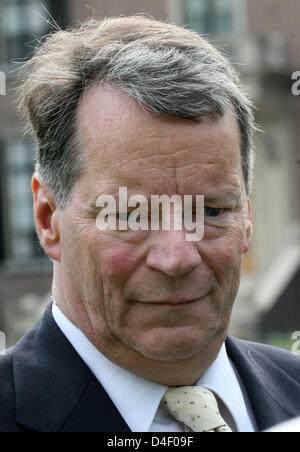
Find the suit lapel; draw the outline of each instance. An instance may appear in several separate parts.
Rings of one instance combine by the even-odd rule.
[[[66,432],[130,432],[129,428],[98,381],[94,378],[93,378],[86,390],[78,406],[74,411],[67,424],[63,427],[61,431]]]
[[[42,432],[74,431],[97,432],[101,431],[128,432],[129,428],[100,384],[79,356],[58,327],[53,319],[50,304],[43,318],[13,349],[13,367],[16,395],[16,412],[17,422],[27,429]]]
[[[273,362],[269,350],[269,358],[265,354],[261,352],[258,345],[250,342],[242,341],[232,337],[228,337],[226,341],[226,347],[229,355],[237,369],[249,397],[258,426],[259,430],[261,431],[299,415],[300,397],[300,387],[298,382],[291,378],[279,367]]]

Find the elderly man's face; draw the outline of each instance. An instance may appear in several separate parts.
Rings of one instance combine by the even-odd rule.
[[[222,120],[205,120],[201,124],[182,119],[159,117],[140,108],[135,102],[119,92],[94,86],[86,95],[79,110],[79,124],[86,163],[86,171],[75,185],[70,205],[61,215],[61,259],[57,268],[58,293],[63,301],[58,303],[106,356],[119,344],[121,362],[128,354],[127,365],[130,369],[130,358],[141,355],[147,359],[171,362],[191,358],[213,345],[216,353],[226,336],[232,307],[239,285],[242,254],[248,249],[250,238],[249,212],[241,168],[239,127],[236,120],[230,112]],[[133,194],[142,194],[150,201],[151,195],[197,195],[205,195],[205,232],[203,240],[192,242],[185,241],[185,230],[132,231],[100,231],[96,224],[97,213],[96,200],[102,194],[118,194],[119,187],[128,187],[128,198]]]

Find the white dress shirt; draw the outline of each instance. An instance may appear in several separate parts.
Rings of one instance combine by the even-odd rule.
[[[162,405],[161,400],[167,390],[167,386],[161,385],[138,376],[120,367],[106,358],[87,338],[62,312],[53,302],[52,311],[55,322],[80,356],[104,388],[108,395],[129,427],[132,432],[184,432],[183,426],[169,415]],[[218,357],[197,382],[196,385],[205,387],[214,392],[218,401],[221,414],[233,431],[244,432],[250,432],[257,431],[253,415],[246,392],[234,366],[227,354],[225,344],[223,344]]]

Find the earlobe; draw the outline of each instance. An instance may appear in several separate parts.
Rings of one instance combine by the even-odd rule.
[[[46,254],[52,259],[57,261],[61,261],[60,232],[60,221],[59,223],[60,216],[59,211],[46,185],[41,179],[39,175],[35,174],[32,179],[32,187],[34,202],[34,218],[37,235]]]

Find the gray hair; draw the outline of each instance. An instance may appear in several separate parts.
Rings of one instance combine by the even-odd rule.
[[[62,208],[68,204],[74,184],[84,169],[77,124],[78,106],[87,89],[97,80],[117,87],[135,100],[144,108],[158,115],[167,115],[199,121],[205,117],[222,118],[229,109],[234,112],[239,124],[241,135],[242,167],[247,194],[251,192],[253,176],[254,157],[253,140],[255,128],[251,102],[241,87],[238,74],[227,59],[214,47],[195,32],[150,18],[140,16],[109,18],[99,21],[92,19],[67,31],[61,30],[49,35],[24,67],[25,78],[19,88],[19,104],[26,121],[27,129],[35,138],[37,145],[36,169],[49,188],[57,205]]]

